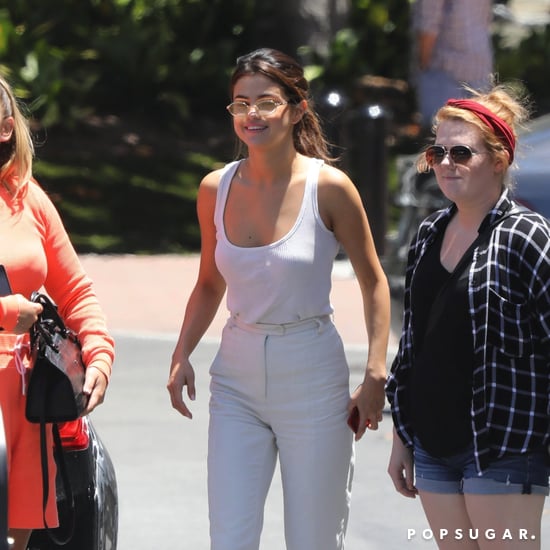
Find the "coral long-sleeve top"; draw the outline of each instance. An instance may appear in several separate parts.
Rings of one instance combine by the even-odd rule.
[[[18,304],[15,293],[29,298],[33,291],[43,289],[57,303],[59,311],[67,326],[78,334],[82,345],[83,362],[87,366],[93,365],[109,376],[114,358],[114,342],[107,330],[105,317],[92,287],[92,282],[86,274],[70,241],[57,210],[42,188],[33,179],[13,197],[13,181],[8,184],[0,183],[0,262],[6,269],[13,295],[0,298],[0,366],[4,366],[10,359],[8,351],[16,338],[12,332],[17,322]]]

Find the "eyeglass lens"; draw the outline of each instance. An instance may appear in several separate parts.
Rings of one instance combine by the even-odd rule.
[[[443,146],[437,145],[431,145],[425,152],[427,163],[431,166],[441,163],[448,153],[454,163],[463,164],[469,161],[473,155],[473,151],[468,146],[462,145],[457,145],[453,146],[449,149]]]
[[[239,101],[231,103],[228,107],[230,113],[235,116],[247,115],[252,107],[254,108],[258,114],[263,115],[267,115],[273,113],[278,106],[283,103],[268,99],[265,100],[259,101],[253,105],[250,105],[244,102]]]

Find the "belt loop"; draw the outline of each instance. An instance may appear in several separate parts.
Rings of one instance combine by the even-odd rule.
[[[318,334],[321,334],[323,331],[323,324],[319,318],[315,318],[315,321],[317,325],[317,330]]]

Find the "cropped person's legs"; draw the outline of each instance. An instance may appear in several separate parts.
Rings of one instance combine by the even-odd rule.
[[[466,472],[464,482],[465,503],[472,524],[479,536],[478,544],[481,550],[521,548],[527,550],[541,550],[541,522],[545,498],[548,494],[548,482],[549,470],[547,466],[547,449],[543,447],[529,453],[517,455],[510,454],[492,461],[481,476],[474,475],[470,469]]]
[[[460,494],[443,494],[424,491],[418,491],[424,511],[434,537],[440,550],[480,550],[477,540],[469,535],[472,525],[466,506],[464,495]]]
[[[419,441],[415,439],[415,463],[416,483],[424,510],[436,541],[440,550],[462,549],[475,550],[488,550],[506,548],[524,548],[530,550],[540,550],[541,520],[545,497],[548,493],[548,469],[546,465],[546,450],[542,449],[524,454],[509,454],[490,462],[480,475],[476,468],[473,445],[457,454],[444,458],[434,457],[425,451]]]
[[[265,500],[273,476],[277,454],[273,433],[268,425],[263,422],[258,411],[265,399],[264,335],[244,331],[230,323],[224,330],[220,349],[210,370],[212,376],[211,389],[208,455],[208,484],[211,550],[258,550],[263,521]]]
[[[319,422],[308,435],[297,430],[293,436],[287,434],[278,438],[284,498],[285,522],[285,536],[288,550],[338,550],[343,549],[349,513],[353,472],[353,445],[351,432],[346,425],[347,431],[328,423]]]
[[[349,397],[349,373],[340,339],[331,323],[303,334],[285,336],[281,342],[275,337],[268,339],[266,349],[268,368],[268,395],[272,413],[271,420],[279,451],[284,498],[286,550],[335,550],[344,548],[344,540],[348,520],[353,470],[353,435],[346,422]]]
[[[479,535],[479,549],[484,550],[506,549],[541,550],[541,521],[544,504],[545,496],[541,494],[513,494],[481,495],[465,494],[467,510],[473,525]]]
[[[263,521],[265,501],[273,475],[276,461],[276,451],[273,435],[270,429],[244,412],[240,414],[236,411],[219,409],[211,417],[209,433],[208,470],[208,484],[211,550],[258,550]]]
[[[541,533],[540,526],[545,496],[538,494],[527,495],[515,494],[477,495],[473,494],[459,495],[430,493],[421,491],[420,496],[425,513],[440,550],[483,550],[524,548],[528,550],[541,550]]]

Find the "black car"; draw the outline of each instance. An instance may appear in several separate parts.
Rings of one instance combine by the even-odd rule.
[[[66,545],[59,545],[52,541],[46,530],[34,530],[29,543],[28,550],[116,550],[118,530],[118,497],[115,471],[110,457],[88,417],[82,417],[74,421],[59,424],[67,471],[74,497],[75,513],[75,524],[73,536]],[[62,539],[68,531],[71,515],[58,470],[56,489],[60,526],[52,531]]]

